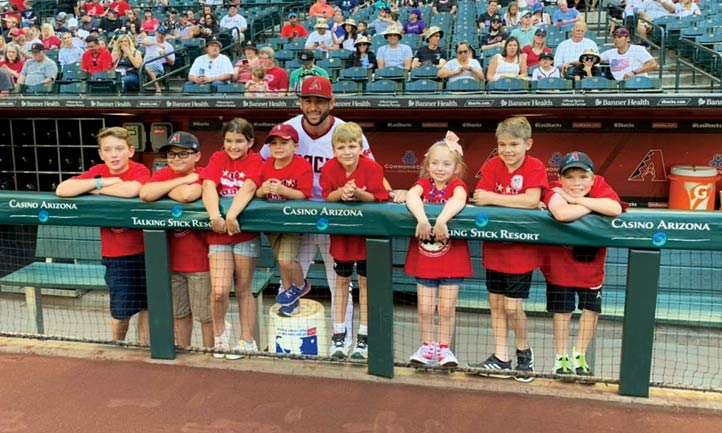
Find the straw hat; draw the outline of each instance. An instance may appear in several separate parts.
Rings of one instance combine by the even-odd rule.
[[[350,25],[354,27],[357,27],[356,21],[350,17],[343,22],[343,25]]]
[[[360,44],[366,44],[371,45],[371,40],[366,36],[359,36],[356,40],[354,44],[354,47],[358,46]]]
[[[394,25],[390,25],[383,34],[385,39],[387,39],[389,35],[397,35],[400,39],[403,37],[403,33],[402,29],[398,26]]]
[[[444,32],[440,27],[436,26],[432,26],[428,28],[426,32],[425,41],[429,41],[427,40],[432,36],[438,32],[443,39],[444,33]]]
[[[317,29],[319,28],[323,28],[327,29],[328,27],[328,23],[326,19],[322,18],[318,18],[314,27]]]
[[[600,63],[600,56],[597,50],[592,48],[587,48],[579,58],[579,62],[583,63],[583,58],[588,57],[594,57],[594,63],[595,65],[599,63]]]

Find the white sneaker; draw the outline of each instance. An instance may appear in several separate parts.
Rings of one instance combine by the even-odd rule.
[[[409,361],[411,364],[422,365],[434,365],[436,358],[437,347],[434,343],[420,346],[415,353],[411,355]]]
[[[347,357],[349,353],[350,346],[346,344],[346,331],[342,334],[332,334],[332,344],[330,348],[331,357],[336,358],[342,359]]]
[[[357,334],[357,341],[354,349],[351,355],[351,358],[356,359],[368,359],[368,336],[361,334]]]
[[[448,348],[443,348],[439,350],[438,355],[439,365],[443,367],[457,367],[459,364],[458,360],[450,349]]]
[[[214,338],[215,341],[213,349],[217,352],[213,353],[213,357],[217,359],[221,359],[225,358],[226,354],[221,352],[229,352],[230,348],[227,335],[224,333],[223,335]]]
[[[251,343],[241,340],[239,342],[231,351],[235,353],[229,353],[225,355],[226,359],[231,360],[237,360],[243,358],[247,354],[258,352],[258,348],[254,339]]]

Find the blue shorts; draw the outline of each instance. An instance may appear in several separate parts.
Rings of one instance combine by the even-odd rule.
[[[231,252],[236,255],[254,258],[258,258],[260,255],[260,237],[256,237],[256,238],[243,242],[232,244],[219,244],[209,245],[209,251],[208,255],[209,257],[218,252]]]
[[[114,319],[123,320],[128,319],[142,310],[147,310],[147,295],[144,254],[119,257],[102,257],[102,264],[106,266],[105,279],[106,283],[110,290],[110,309],[111,315]]]
[[[452,285],[459,286],[464,282],[464,278],[450,278],[430,279],[420,278],[416,278],[417,283],[425,287],[434,288],[438,288],[442,285],[444,286],[448,286]]]

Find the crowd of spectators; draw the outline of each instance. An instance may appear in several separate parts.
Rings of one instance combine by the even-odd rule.
[[[599,75],[600,65],[604,65],[609,77],[620,81],[629,77],[631,72],[644,75],[658,67],[643,47],[632,44],[632,36],[627,28],[611,29],[614,48],[605,50],[594,40],[586,37],[587,27],[577,1],[571,7],[566,0],[560,0],[549,11],[541,0],[489,0],[476,18],[476,35],[468,40],[461,40],[452,33],[450,25],[440,27],[434,17],[457,13],[460,7],[456,0],[338,1],[318,0],[307,10],[290,10],[277,30],[287,42],[302,41],[302,49],[294,49],[295,59],[276,63],[274,50],[267,40],[247,40],[248,21],[238,5],[212,1],[178,11],[163,1],[148,9],[135,9],[125,0],[60,0],[54,17],[42,23],[32,11],[31,0],[12,2],[3,17],[3,36],[0,40],[0,72],[15,84],[25,84],[23,69],[42,47],[46,61],[55,63],[60,71],[73,65],[90,74],[114,70],[119,74],[122,92],[140,91],[141,83],[150,83],[141,90],[162,92],[161,84],[157,79],[174,66],[177,47],[192,39],[203,39],[205,48],[193,58],[187,75],[189,83],[215,86],[235,82],[244,84],[250,96],[292,92],[306,76],[321,75],[334,79],[338,76],[318,63],[331,57],[330,52],[342,50],[350,53],[343,58],[343,67],[359,66],[369,70],[371,79],[375,70],[391,66],[402,68],[408,73],[423,66],[433,66],[437,72],[436,79],[452,81],[462,78],[491,82],[503,77],[533,80],[556,75],[569,79]],[[665,14],[690,15],[701,13],[694,0],[627,0],[627,13],[636,6],[640,18],[635,30],[644,37],[652,21]],[[227,33],[238,48],[223,51],[222,33]],[[550,48],[548,41],[551,34],[566,39]],[[594,69],[585,66],[584,57],[595,57]],[[622,65],[636,65],[623,73],[619,72]],[[370,13],[356,16],[365,7]],[[260,57],[259,48],[269,48]]]

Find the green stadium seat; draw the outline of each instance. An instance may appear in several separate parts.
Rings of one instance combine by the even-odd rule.
[[[214,90],[212,85],[208,84],[198,84],[190,82],[184,83],[182,93],[187,94],[212,94]]]

